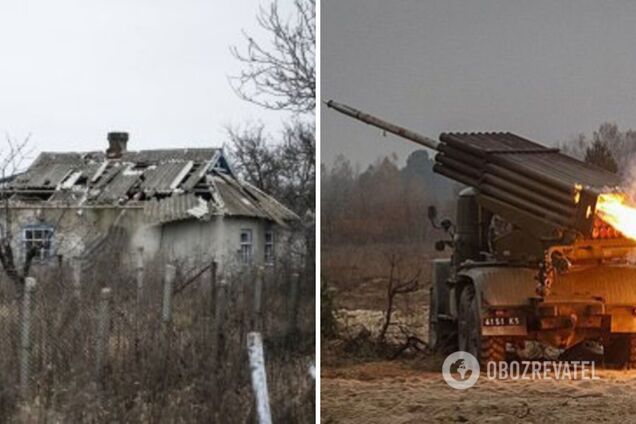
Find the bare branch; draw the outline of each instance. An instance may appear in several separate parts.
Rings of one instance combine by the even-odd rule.
[[[316,72],[315,65],[315,0],[294,0],[295,14],[292,22],[284,20],[280,15],[276,0],[267,8],[261,8],[257,18],[258,23],[272,38],[271,45],[265,46],[244,32],[247,43],[245,50],[240,50],[234,46],[230,49],[235,58],[247,66],[238,76],[230,77],[230,84],[239,97],[268,109],[293,111],[299,113],[312,113],[315,109],[316,86],[315,77]]]
[[[387,306],[385,312],[385,318],[378,338],[380,342],[384,342],[386,335],[386,333],[391,323],[394,306],[394,301],[397,294],[405,294],[417,291],[419,288],[419,277],[421,270],[418,270],[415,276],[406,281],[402,281],[399,268],[400,264],[400,259],[396,253],[392,253],[386,256],[390,267],[387,289]]]
[[[296,120],[286,126],[282,135],[283,143],[275,143],[269,136],[265,134],[263,125],[259,124],[246,126],[241,128],[226,128],[230,139],[228,149],[237,172],[246,181],[271,195],[302,216],[308,210],[314,210],[315,202],[315,136],[314,125]]]
[[[19,297],[22,295],[26,278],[30,270],[33,259],[37,253],[31,249],[25,253],[25,259],[20,270],[16,261],[13,244],[12,215],[12,211],[10,205],[11,193],[5,190],[7,184],[6,180],[11,177],[23,171],[23,165],[33,150],[29,148],[30,139],[30,135],[23,140],[18,141],[6,134],[6,141],[7,149],[0,151],[0,172],[3,180],[0,187],[0,198],[3,203],[3,226],[0,236],[0,263],[6,274],[16,287],[16,291]]]

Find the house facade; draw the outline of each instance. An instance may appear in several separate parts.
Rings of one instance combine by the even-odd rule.
[[[13,250],[22,262],[32,255],[35,264],[78,260],[88,266],[97,259],[110,255],[117,256],[118,260],[133,262],[132,257],[140,256],[146,260],[158,258],[164,261],[193,263],[216,260],[220,267],[247,265],[273,264],[282,255],[288,254],[299,219],[293,212],[267,194],[236,177],[221,149],[177,149],[128,151],[128,133],[108,133],[109,148],[104,152],[41,153],[25,173],[13,177],[3,184],[9,207],[0,212],[2,225],[11,229]]]

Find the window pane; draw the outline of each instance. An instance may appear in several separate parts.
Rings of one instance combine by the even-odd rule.
[[[250,263],[251,261],[252,254],[251,249],[251,245],[244,245],[242,246],[241,247],[241,261],[244,263]]]
[[[54,233],[52,228],[48,227],[31,227],[23,230],[24,237],[23,252],[24,256],[29,254],[34,255],[34,260],[44,260],[51,256],[53,235]]]

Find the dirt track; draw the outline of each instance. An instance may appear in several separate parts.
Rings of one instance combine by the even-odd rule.
[[[475,387],[464,391],[452,389],[443,380],[440,371],[419,371],[408,364],[397,362],[374,362],[342,368],[327,368],[323,370],[321,382],[321,423],[422,423],[429,422],[450,423],[454,422],[489,423],[557,423],[634,422],[636,415],[636,371],[596,370],[601,380],[591,381],[490,381],[483,374]]]

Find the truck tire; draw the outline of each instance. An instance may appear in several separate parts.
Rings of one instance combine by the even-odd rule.
[[[627,366],[631,369],[636,369],[636,334],[631,333],[633,334],[629,334],[629,360]]]
[[[503,337],[482,336],[481,331],[481,322],[480,313],[474,286],[468,285],[461,292],[460,297],[458,315],[458,332],[459,350],[465,351],[470,353],[478,359],[482,367],[487,365],[490,362],[500,362],[505,360],[506,350],[506,339]]]
[[[613,335],[608,344],[604,346],[605,351],[604,358],[607,363],[621,366],[632,369],[636,369],[636,333],[628,333],[630,334]]]
[[[502,337],[492,337],[482,336],[481,351],[481,364],[485,365],[489,362],[501,362],[505,361],[506,357],[506,339]]]

